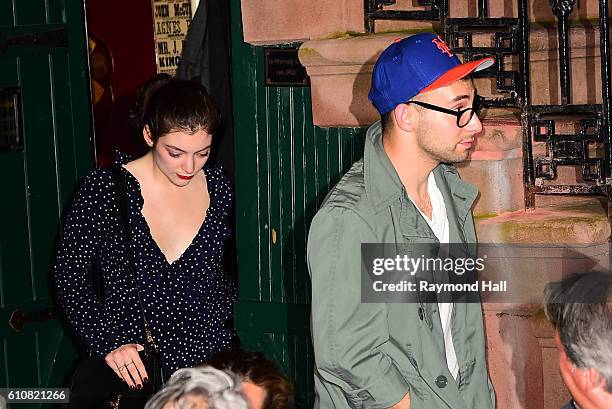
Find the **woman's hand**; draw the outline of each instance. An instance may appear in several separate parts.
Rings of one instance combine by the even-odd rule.
[[[106,363],[110,366],[119,377],[127,383],[130,388],[136,388],[141,389],[144,383],[149,379],[144,366],[137,351],[145,350],[142,345],[133,343],[134,344],[129,344],[123,345],[107,354],[105,358]]]

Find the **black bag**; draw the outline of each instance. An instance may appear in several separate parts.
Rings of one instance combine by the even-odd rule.
[[[136,273],[129,246],[131,239],[127,206],[127,197],[121,169],[113,166],[110,170],[116,189],[116,199],[120,214],[120,222],[123,228],[131,273],[144,325],[144,350],[139,353],[149,379],[143,383],[143,389],[132,389],[110,368],[102,357],[91,355],[81,358],[72,377],[70,388],[70,403],[63,405],[63,409],[89,408],[94,409],[101,408],[142,409],[150,397],[161,388],[165,380],[162,357],[156,346],[147,321],[138,288]]]
[[[143,389],[130,389],[124,381],[119,378],[116,374],[106,363],[103,358],[96,356],[87,356],[81,359],[73,375],[70,387],[69,403],[61,407],[65,409],[75,409],[79,408],[104,409],[116,408],[127,409],[142,409],[151,396],[160,389],[163,383],[163,372],[160,357],[157,353],[150,351],[145,347],[145,351],[140,351],[139,354],[147,371],[148,381],[143,384]]]

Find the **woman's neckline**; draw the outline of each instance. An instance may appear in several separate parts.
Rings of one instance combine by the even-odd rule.
[[[145,229],[146,234],[159,255],[169,267],[179,263],[190,251],[206,226],[210,215],[210,211],[215,204],[215,195],[211,188],[206,165],[202,170],[205,183],[209,198],[209,204],[205,212],[204,218],[197,231],[187,246],[177,258],[171,261],[169,259],[153,236],[150,225],[146,218],[142,212],[144,208],[144,197],[142,193],[142,188],[140,180],[126,167],[131,161],[126,163],[121,163],[120,166],[129,179],[134,183],[137,188],[138,208],[135,212],[138,218]]]

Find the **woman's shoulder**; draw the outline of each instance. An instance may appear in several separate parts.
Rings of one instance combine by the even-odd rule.
[[[128,167],[138,161],[138,159],[134,160],[131,156],[116,149],[112,164],[107,167],[98,167],[91,170],[81,179],[81,186],[87,188],[94,188],[98,192],[103,194],[115,192],[114,185],[117,177],[124,177],[124,172],[122,171],[122,167]]]
[[[123,172],[120,165],[118,166],[114,164],[109,167],[99,167],[91,170],[81,179],[77,193],[77,197],[87,196],[97,201],[109,202],[113,200],[116,194],[117,189],[115,185],[118,177],[125,178],[125,172]]]
[[[230,182],[221,164],[207,164],[205,168],[206,172],[206,177],[209,191],[212,196],[220,202],[224,204],[228,207],[230,206],[232,199],[232,195]]]
[[[76,209],[83,208],[93,211],[99,210],[109,201],[110,193],[112,190],[112,183],[110,173],[107,169],[99,168],[91,170],[82,177],[74,194],[72,203],[72,207]]]
[[[221,164],[215,164],[206,165],[206,175],[207,181],[209,185],[213,185],[213,187],[222,190],[230,190],[230,184],[229,179],[225,173],[225,171]]]
[[[69,207],[69,217],[81,220],[87,220],[82,223],[97,223],[107,219],[112,213],[113,192],[112,181],[109,170],[104,168],[97,168],[91,170],[84,175],[77,186],[71,199]]]
[[[99,167],[90,170],[85,174],[81,180],[80,185],[81,189],[91,191],[99,192],[103,192],[111,188],[113,183],[112,181],[112,177],[110,168]]]

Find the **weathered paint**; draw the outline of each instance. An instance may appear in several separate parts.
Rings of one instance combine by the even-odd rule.
[[[236,308],[236,324],[243,342],[250,347],[260,349],[274,356],[295,382],[301,407],[312,406],[312,383],[313,357],[310,343],[309,320],[310,283],[306,265],[306,243],[310,222],[327,193],[354,161],[362,156],[365,128],[324,129],[312,125],[310,88],[264,87],[263,47],[254,47],[243,42],[242,35],[239,0],[232,0],[232,48],[233,90],[236,156],[236,219],[240,302]]]
[[[89,76],[83,6],[83,2],[78,0],[34,0],[26,2],[10,0],[0,0],[0,31],[8,36],[26,33],[34,33],[65,27],[68,33],[68,47],[18,46],[0,53],[0,87],[20,87],[23,110],[24,152],[0,152],[0,191],[2,195],[0,209],[3,219],[0,230],[0,338],[4,344],[0,357],[0,385],[16,387],[60,386],[66,375],[66,371],[75,356],[75,351],[57,320],[28,323],[21,332],[14,331],[8,324],[12,312],[17,309],[27,312],[39,311],[52,304],[48,281],[49,267],[59,220],[78,179],[93,165],[92,134],[89,91]],[[23,407],[39,407],[32,404]]]

